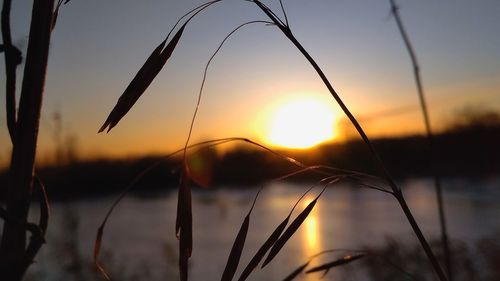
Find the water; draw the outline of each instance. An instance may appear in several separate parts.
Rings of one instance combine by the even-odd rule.
[[[339,184],[328,188],[308,218],[271,265],[253,274],[251,280],[280,280],[314,254],[327,249],[359,249],[365,246],[383,245],[387,237],[394,237],[405,243],[416,243],[416,239],[397,203],[390,195],[377,191]],[[103,241],[104,256],[109,258],[106,264],[114,272],[120,272],[127,276],[138,275],[146,280],[168,280],[177,276],[176,265],[177,241],[175,237],[176,193],[167,193],[152,197],[126,197],[110,218]],[[190,265],[190,280],[216,280],[220,278],[234,239],[256,193],[257,188],[241,189],[227,187],[219,189],[194,191],[193,197],[194,250]],[[77,248],[77,260],[86,261],[91,259],[96,231],[114,196],[99,199],[53,204],[48,243],[38,258],[39,262],[30,269],[32,276],[43,276],[43,280],[62,280],[61,261],[75,258],[71,248],[73,242]],[[445,184],[445,205],[450,237],[472,245],[480,238],[500,233],[500,188],[498,180],[480,181],[448,180]],[[261,193],[251,217],[250,227],[241,264],[246,264],[267,237],[286,216],[296,201],[307,188],[308,184],[272,183]],[[427,180],[410,180],[402,183],[408,203],[424,233],[428,237],[438,237],[439,231],[432,182]],[[294,216],[310,202],[319,191],[317,187],[299,203]],[[308,274],[307,280],[319,280],[321,276]],[[324,280],[335,280],[329,274]],[[73,226],[67,223],[73,221]]]

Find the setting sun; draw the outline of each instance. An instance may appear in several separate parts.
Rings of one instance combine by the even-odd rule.
[[[283,104],[279,105],[271,117],[270,131],[268,137],[268,141],[275,145],[290,148],[308,148],[328,140],[332,139],[336,136],[334,125],[336,115],[333,110],[319,100],[308,98],[299,99],[288,101]]]

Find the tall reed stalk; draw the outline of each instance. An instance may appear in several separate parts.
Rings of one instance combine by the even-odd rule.
[[[399,13],[399,9],[394,0],[390,0],[391,11],[394,16],[396,23],[409,55],[412,64],[414,77],[424,122],[429,149],[429,159],[431,172],[433,176],[437,204],[441,235],[441,242],[443,249],[446,270],[449,281],[453,281],[452,258],[450,250],[446,222],[446,218],[444,210],[443,195],[440,176],[437,170],[436,144],[435,143],[431,127],[430,119],[425,98],[418,61],[416,55],[403,24]]]
[[[50,36],[53,25],[53,19],[54,0],[34,0],[33,5],[29,38],[17,119],[15,117],[15,79],[15,69],[12,65],[12,60],[11,56],[15,50],[10,41],[9,22],[10,0],[4,2],[2,13],[2,30],[7,70],[7,114],[8,126],[13,145],[11,162],[9,174],[9,183],[5,190],[6,198],[6,209],[1,208],[1,216],[4,221],[3,233],[0,248],[0,275],[3,280],[16,281],[22,279],[27,269],[33,262],[34,257],[44,242],[44,234],[47,223],[48,210],[44,196],[40,222],[38,225],[30,223],[27,220],[35,180],[34,173],[34,166],[42,101],[49,49]],[[31,240],[27,243],[27,231],[31,232]],[[43,189],[41,184],[35,185]]]

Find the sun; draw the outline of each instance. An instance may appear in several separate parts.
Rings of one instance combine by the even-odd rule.
[[[309,148],[325,141],[333,139],[336,135],[334,127],[336,119],[336,115],[333,109],[320,100],[305,97],[298,99],[290,100],[278,106],[271,116],[270,130],[267,138],[270,143],[274,145],[289,148],[301,149],[305,148]]]

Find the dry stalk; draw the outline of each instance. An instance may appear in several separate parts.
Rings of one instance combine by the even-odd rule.
[[[449,280],[453,281],[452,258],[449,245],[444,208],[441,180],[436,167],[436,146],[430,123],[430,119],[424,94],[419,65],[416,55],[403,24],[394,0],[390,0],[391,11],[394,16],[397,26],[410,57],[413,68],[414,77],[423,116],[429,148],[429,159],[431,172],[433,176],[437,202],[439,219],[441,231],[441,240],[445,261],[445,266]]]
[[[34,0],[31,21],[28,47],[17,120],[14,124],[15,117],[10,111],[9,126],[15,125],[14,131],[9,127],[13,141],[12,157],[9,176],[9,185],[7,186],[6,213],[22,223],[13,223],[5,220],[0,248],[0,276],[6,280],[21,280],[26,270],[33,260],[29,257],[34,256],[44,240],[33,237],[27,250],[26,239],[26,230],[24,226],[27,222],[27,218],[31,200],[34,176],[34,164],[42,100],[49,49],[54,4],[54,0]],[[12,107],[12,102],[16,101],[11,99],[6,108]]]

